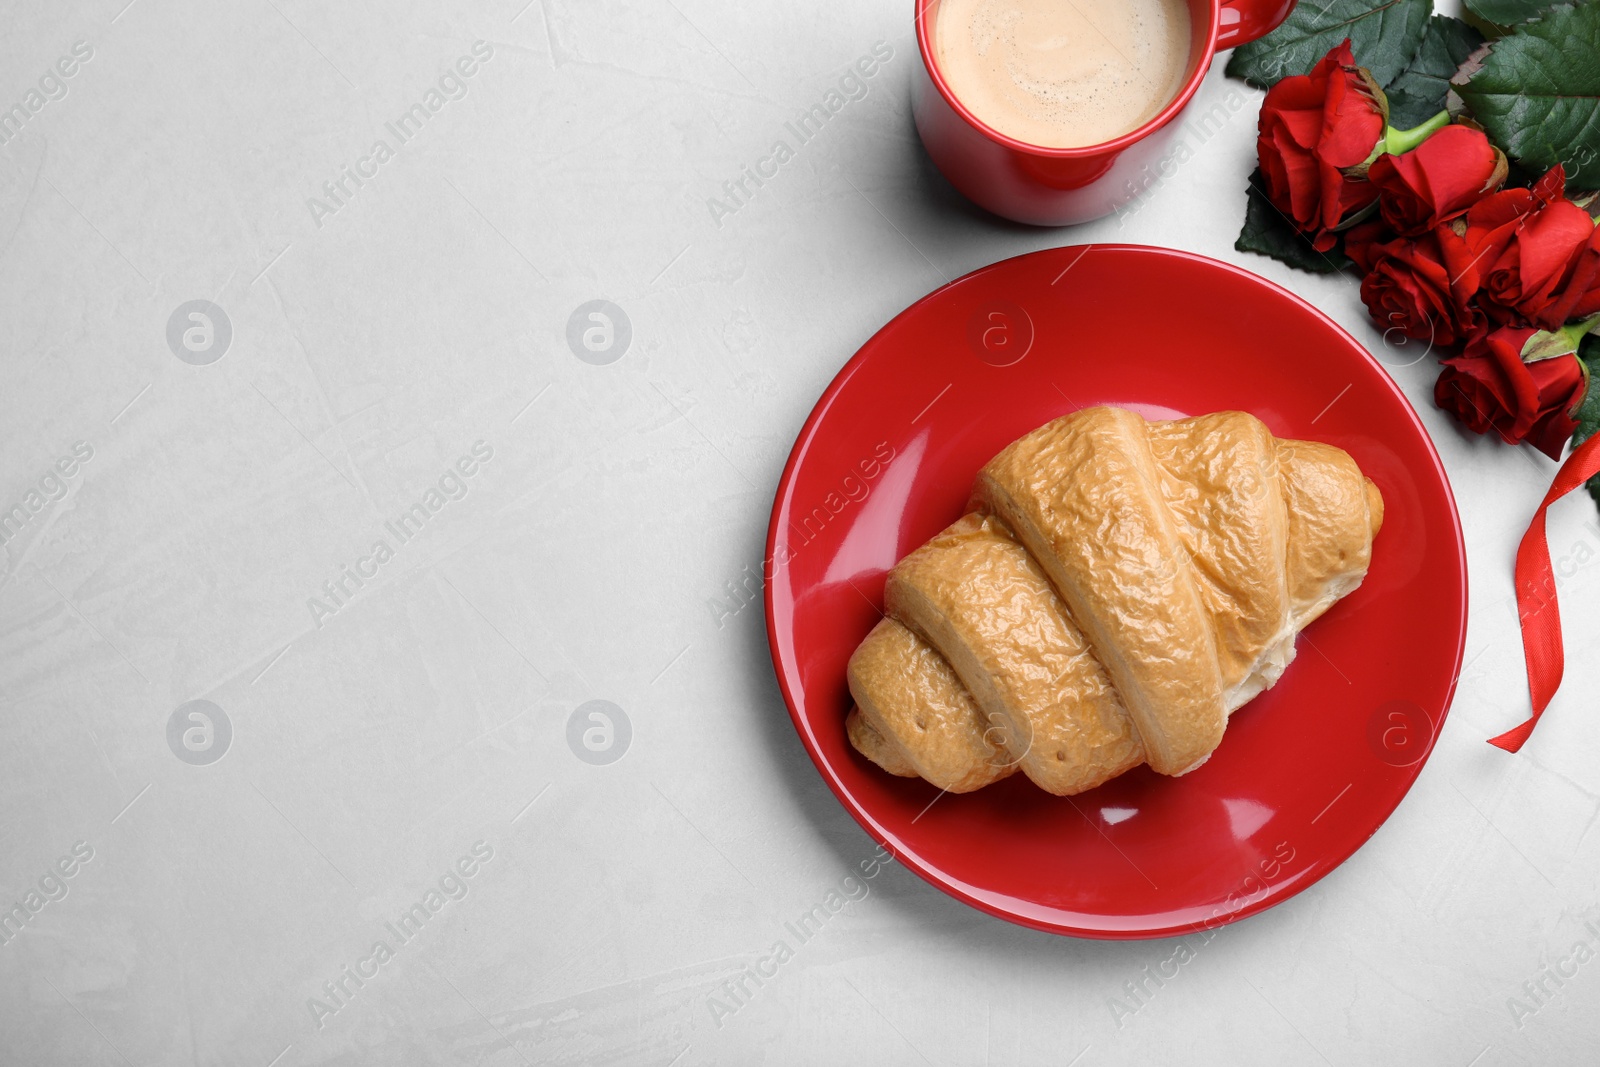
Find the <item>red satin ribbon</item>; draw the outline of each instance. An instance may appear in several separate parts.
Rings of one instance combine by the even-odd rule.
[[[1594,435],[1573,451],[1561,466],[1519,546],[1515,569],[1515,582],[1533,716],[1515,728],[1489,740],[1490,744],[1514,753],[1520,750],[1558,689],[1564,673],[1564,659],[1558,602],[1546,535],[1546,512],[1550,505],[1600,472],[1600,434]]]

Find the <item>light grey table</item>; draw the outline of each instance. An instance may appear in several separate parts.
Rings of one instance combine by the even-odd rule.
[[[1212,71],[1199,103],[1229,116],[1126,215],[1064,232],[1014,228],[971,210],[928,167],[909,121],[910,4],[375,0],[37,0],[0,4],[0,104],[23,103],[0,150],[0,509],[24,508],[6,536],[0,608],[0,904],[25,908],[0,943],[0,1063],[77,1065],[975,1063],[1572,1063],[1593,1055],[1600,995],[1598,658],[1600,525],[1587,498],[1561,503],[1550,521],[1568,638],[1567,684],[1532,742],[1515,758],[1483,744],[1527,710],[1510,574],[1513,549],[1554,469],[1543,457],[1468,436],[1431,404],[1432,362],[1383,346],[1348,279],[1313,278],[1234,251],[1260,95]],[[789,726],[768,659],[759,602],[738,591],[760,562],[770,500],[790,443],[819,392],[854,349],[899,309],[949,278],[1022,251],[1089,240],[1165,244],[1239,262],[1311,299],[1385,358],[1433,433],[1457,491],[1472,565],[1466,675],[1435,753],[1398,813],[1354,858],[1307,893],[1203,942],[1093,943],[1037,934],[981,915],[890,864],[761,986],[726,987],[875,850],[816,775]],[[803,145],[787,126],[876,49],[882,62]]]

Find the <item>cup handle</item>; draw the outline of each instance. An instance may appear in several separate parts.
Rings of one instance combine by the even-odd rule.
[[[1233,48],[1264,36],[1283,22],[1295,5],[1296,0],[1223,0],[1220,9],[1219,31],[1216,46],[1218,50]]]

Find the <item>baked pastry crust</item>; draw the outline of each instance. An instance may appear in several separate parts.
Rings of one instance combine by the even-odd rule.
[[[1277,681],[1294,657],[1295,634],[1361,583],[1383,515],[1382,495],[1345,452],[1327,444],[1275,438],[1257,418],[1237,411],[1152,423],[1125,409],[1097,406],[1057,419],[1011,444],[980,471],[972,497],[977,508],[895,565],[886,581],[886,618],[850,660],[850,687],[858,705],[846,723],[853,746],[893,774],[916,774],[955,792],[976,789],[1019,767],[1038,786],[1061,796],[1081,792],[1146,761],[1160,774],[1182,774],[1204,762],[1220,742],[1230,713]]]
[[[1177,520],[1163,498],[1161,476],[1142,417],[1128,410],[1103,407],[1088,409],[1046,425],[1009,446],[983,469],[977,481],[977,496],[1009,526],[1046,571],[1117,688],[1141,737],[1150,766],[1162,774],[1180,774],[1203,761],[1220,741],[1227,720],[1213,624],[1202,601],[1196,570],[1182,546]]]
[[[898,621],[882,619],[852,655],[847,671],[849,687],[856,704],[846,723],[852,745],[890,773],[905,776],[920,776],[943,789],[956,793],[974,790],[1015,772],[1016,767],[945,659]]]
[[[1114,686],[1039,566],[994,517],[971,513],[908,556],[889,573],[885,595],[887,610],[940,651],[1002,740],[1011,758],[1028,778],[1051,793],[1064,794],[1086,790],[1145,761],[1143,749]]]

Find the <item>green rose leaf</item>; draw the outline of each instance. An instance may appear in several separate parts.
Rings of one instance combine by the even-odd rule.
[[[1267,89],[1285,77],[1306,74],[1317,61],[1348,37],[1359,65],[1367,68],[1381,86],[1391,81],[1406,67],[1421,42],[1432,6],[1431,0],[1331,0],[1328,4],[1312,0],[1297,4],[1283,24],[1270,33],[1233,51],[1226,73]]]
[[[1511,26],[1529,19],[1552,6],[1555,0],[1465,0],[1465,7],[1470,13],[1487,22],[1499,26]]]
[[[1574,416],[1578,426],[1571,443],[1576,447],[1600,429],[1600,383],[1600,346],[1600,336],[1591,334],[1583,340],[1578,354],[1585,367],[1588,386],[1583,400]],[[1600,474],[1588,480],[1587,487],[1592,498],[1600,505]]]
[[[1390,125],[1397,129],[1408,129],[1417,126],[1445,108],[1450,82],[1469,55],[1483,43],[1484,38],[1478,31],[1461,20],[1436,14],[1429,20],[1420,46],[1404,70],[1384,88],[1390,107]]]
[[[1261,188],[1261,175],[1258,169],[1251,177],[1247,198],[1247,210],[1244,226],[1235,246],[1237,250],[1265,255],[1306,271],[1325,274],[1337,272],[1352,264],[1337,248],[1325,253],[1315,250],[1309,239],[1299,232],[1288,218],[1273,205]]]
[[[1452,86],[1493,141],[1528,170],[1539,174],[1558,163],[1565,164],[1571,189],[1600,189],[1600,3],[1555,6],[1540,20],[1518,26],[1512,35],[1493,42],[1481,68],[1467,79]]]

